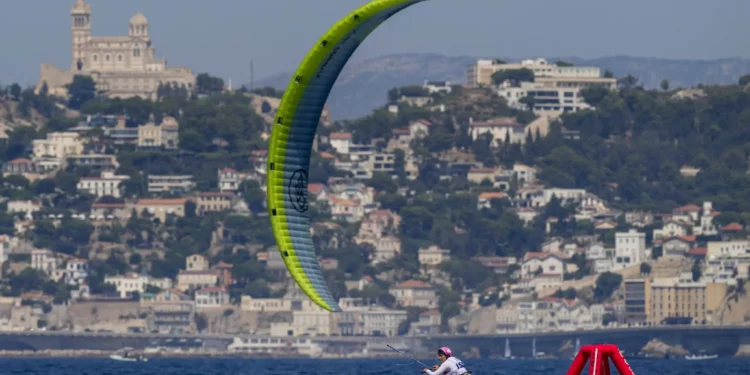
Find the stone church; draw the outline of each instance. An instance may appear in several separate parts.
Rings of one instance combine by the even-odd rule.
[[[195,76],[190,68],[178,67],[167,67],[166,59],[157,58],[149,33],[149,24],[145,16],[139,12],[130,19],[127,36],[92,36],[91,29],[92,22],[90,5],[83,0],[76,0],[71,12],[71,63],[68,70],[64,70],[47,63],[42,64],[39,81],[36,88],[38,93],[46,82],[51,95],[67,96],[66,85],[72,81],[74,75],[88,75],[94,79],[98,90],[112,98],[127,98],[137,96],[148,99],[155,99],[160,83],[183,86],[191,90],[195,84]]]

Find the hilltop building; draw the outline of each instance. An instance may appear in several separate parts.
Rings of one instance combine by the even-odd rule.
[[[160,84],[171,84],[192,89],[195,83],[195,76],[189,68],[168,68],[166,59],[156,57],[155,49],[149,34],[149,22],[143,14],[137,13],[131,18],[128,27],[128,35],[116,36],[91,36],[92,15],[90,5],[83,0],[77,0],[71,11],[71,64],[68,70],[63,70],[48,63],[42,64],[39,81],[36,88],[38,93],[46,82],[50,94],[62,96],[67,95],[66,85],[72,82],[74,75],[88,75],[94,79],[99,90],[114,98],[127,98],[131,97],[156,98],[158,88]]]
[[[498,95],[504,98],[512,108],[525,109],[527,105],[521,99],[528,96],[533,98],[533,111],[539,115],[556,116],[564,112],[574,112],[591,107],[583,99],[580,90],[589,86],[598,85],[615,90],[617,82],[615,78],[601,76],[601,69],[597,67],[575,66],[558,66],[540,58],[526,60],[516,63],[508,63],[497,60],[479,59],[475,65],[468,68],[467,73],[467,82],[469,86],[474,87],[493,86],[492,74],[501,71],[527,69],[534,73],[534,82],[522,82],[514,86],[508,82],[502,83],[498,88]]]

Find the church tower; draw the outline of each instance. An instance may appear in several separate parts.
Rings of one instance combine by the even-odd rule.
[[[140,37],[145,39],[149,39],[149,25],[147,19],[142,13],[138,12],[132,17],[129,23],[129,36],[134,37]]]
[[[72,22],[71,27],[72,34],[71,63],[71,71],[76,72],[82,71],[87,68],[83,65],[86,63],[83,51],[85,44],[91,39],[91,13],[90,6],[83,0],[77,0],[71,11],[71,18]]]

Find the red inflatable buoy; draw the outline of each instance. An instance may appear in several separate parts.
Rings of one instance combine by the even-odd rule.
[[[601,344],[599,345],[592,345],[582,346],[566,374],[567,375],[581,375],[587,360],[589,363],[589,375],[611,375],[609,361],[611,360],[618,372],[622,375],[634,375],[634,373],[616,345],[608,344]]]

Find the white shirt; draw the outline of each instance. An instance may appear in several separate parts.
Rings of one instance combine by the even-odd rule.
[[[465,374],[467,371],[463,363],[458,359],[454,357],[448,357],[440,366],[435,372],[428,370],[426,373],[429,375],[458,375]]]

